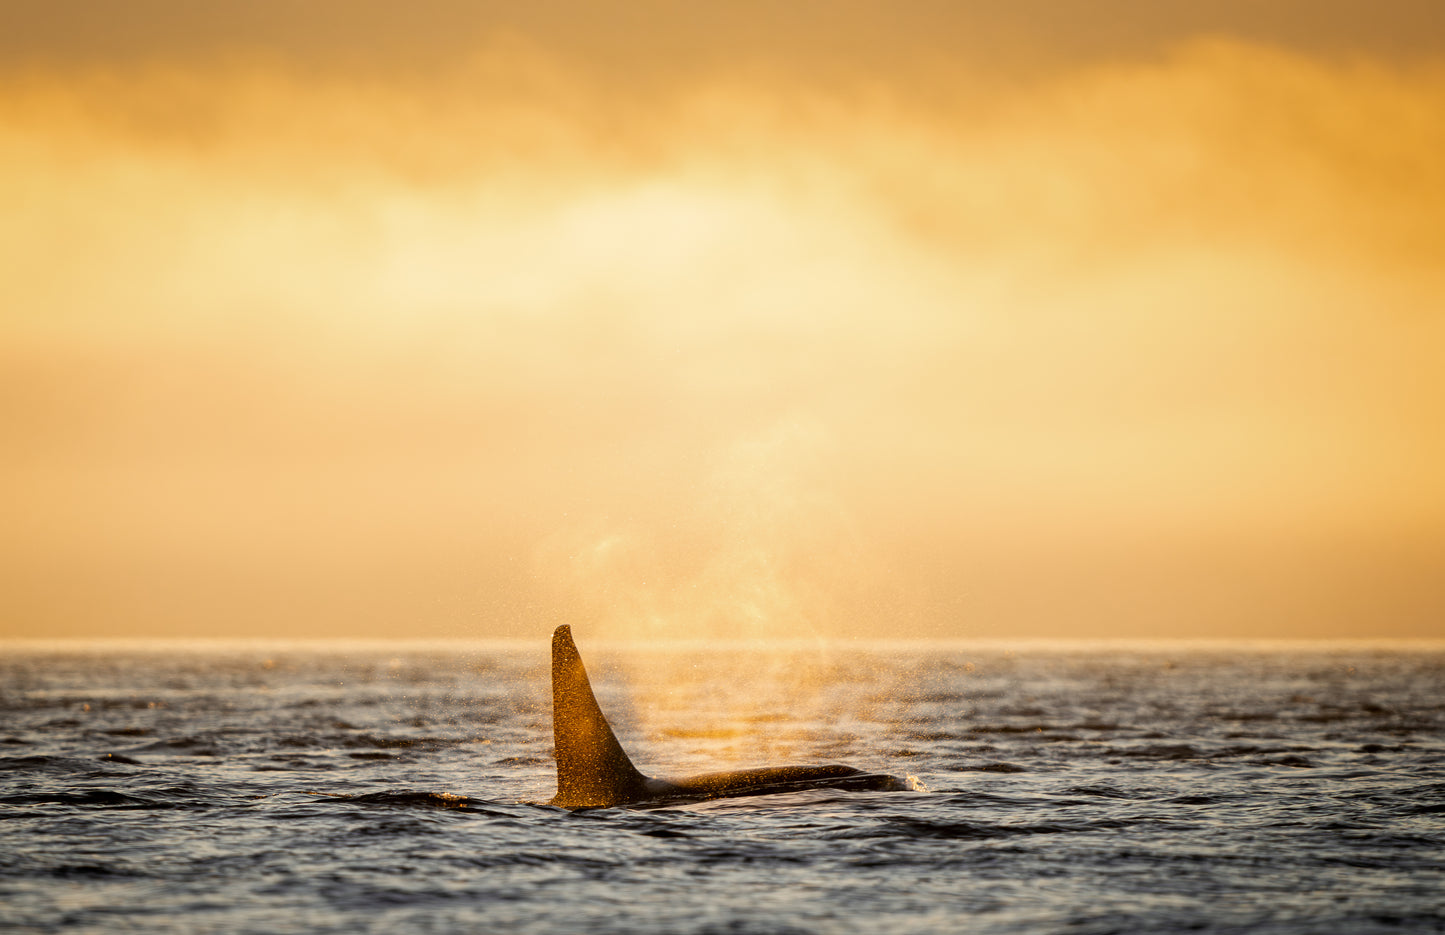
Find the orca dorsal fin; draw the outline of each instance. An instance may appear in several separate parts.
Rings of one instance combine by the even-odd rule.
[[[552,675],[554,744],[557,769],[557,792],[550,804],[566,808],[606,807],[647,798],[646,778],[636,769],[616,738],[595,698],[584,666],[567,625],[557,627],[552,640]]]

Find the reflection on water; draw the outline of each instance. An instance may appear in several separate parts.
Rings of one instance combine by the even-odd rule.
[[[0,665],[0,923],[37,930],[334,931],[482,928],[528,931],[732,932],[897,931],[1440,931],[1438,885],[1445,867],[1445,648],[1438,645],[1023,647],[951,645],[586,647],[598,696],[640,769],[661,776],[788,762],[834,762],[921,779],[928,793],[804,793],[645,810],[560,811],[532,804],[552,795],[547,642],[531,644],[127,647],[6,646]]]

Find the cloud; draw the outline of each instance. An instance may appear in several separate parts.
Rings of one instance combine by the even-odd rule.
[[[681,619],[725,633],[892,633],[883,616],[935,633],[1054,632],[1066,614],[1082,632],[1142,632],[1159,609],[1211,592],[1217,619],[1249,613],[1302,633],[1319,607],[1306,576],[1280,574],[1266,595],[1208,570],[1237,561],[1271,569],[1306,551],[1349,596],[1370,595],[1372,542],[1421,572],[1389,592],[1416,609],[1441,599],[1426,560],[1445,528],[1440,462],[1441,251],[1432,233],[1445,205],[1445,84],[1438,66],[1340,62],[1229,41],[1190,45],[1162,61],[1096,63],[1005,90],[965,68],[940,65],[827,88],[771,68],[711,72],[626,95],[556,49],[515,37],[493,39],[453,69],[380,80],[249,60],[11,74],[0,97],[0,191],[8,205],[0,241],[15,270],[4,286],[7,484],[25,498],[7,548],[17,618],[97,626],[110,606],[179,628],[194,603],[228,604],[230,623],[376,628],[442,594],[428,632],[495,632],[572,607],[654,634]]]

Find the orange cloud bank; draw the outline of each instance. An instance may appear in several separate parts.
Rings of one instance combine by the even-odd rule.
[[[6,635],[507,636],[554,621],[586,619],[611,636],[1440,636],[1445,605],[1444,268],[1438,219],[1445,213],[1445,72],[1434,65],[1335,60],[1224,40],[1190,44],[1161,61],[1091,62],[1012,84],[938,61],[821,83],[775,68],[709,69],[663,87],[597,71],[519,37],[499,38],[453,69],[375,78],[250,60],[15,70],[0,93],[3,406],[0,470],[10,502],[0,584]]]

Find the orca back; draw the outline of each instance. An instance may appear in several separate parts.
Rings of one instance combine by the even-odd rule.
[[[873,774],[843,765],[765,767],[707,774],[674,780],[648,778],[639,772],[619,743],[598,704],[568,625],[556,628],[552,642],[554,748],[557,767],[557,792],[549,805],[571,809],[595,807],[602,808],[648,802],[663,804],[684,800],[695,801],[727,797],[766,795],[822,788],[862,791],[896,791],[911,788],[909,784],[892,776]]]

